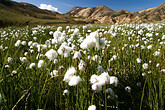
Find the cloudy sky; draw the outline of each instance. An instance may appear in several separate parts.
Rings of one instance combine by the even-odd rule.
[[[165,2],[165,0],[12,0],[18,2],[23,2],[30,3],[37,6],[38,7],[43,8],[41,9],[46,9],[54,11],[59,11],[57,12],[65,13],[69,11],[69,10],[75,6],[86,7],[104,6],[106,6],[116,11],[121,9],[126,10],[133,12],[135,12],[139,11],[143,9],[155,7],[159,5],[164,2]]]

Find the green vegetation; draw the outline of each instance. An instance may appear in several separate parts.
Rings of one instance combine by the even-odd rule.
[[[160,18],[159,14],[158,14],[154,16],[154,20],[159,21],[161,21],[161,16]]]
[[[9,110],[13,109],[24,110],[34,109],[55,110],[87,110],[90,105],[95,105],[97,110],[112,110],[116,109],[123,110],[164,110],[165,88],[165,32],[165,24],[155,24],[129,24],[117,25],[119,24],[111,25],[93,25],[83,26],[79,25],[67,26],[39,26],[32,28],[28,27],[18,28],[9,27],[9,28],[0,29],[0,106],[0,110]],[[73,77],[72,75],[80,77],[79,83],[75,83],[77,80],[70,81]],[[70,67],[74,67],[76,69],[70,71],[69,78],[66,74]],[[45,54],[53,48],[53,53]],[[76,58],[74,58],[77,51],[80,55]],[[68,77],[68,82],[63,80]],[[42,60],[42,65],[38,62]],[[80,65],[82,61],[84,61],[82,66]],[[85,69],[80,69],[80,66]]]
[[[52,12],[45,10],[41,10],[38,8],[32,5],[26,5],[19,3],[11,1],[2,1],[4,2],[0,2],[0,27],[13,26],[18,26],[35,25],[33,26],[38,25],[57,24],[70,23],[71,20],[63,18],[62,19],[62,15],[57,14],[59,13]]]

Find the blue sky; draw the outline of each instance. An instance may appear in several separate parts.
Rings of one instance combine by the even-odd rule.
[[[155,7],[159,5],[164,2],[165,2],[165,0],[12,0],[18,2],[23,2],[30,3],[37,6],[38,7],[40,7],[40,4],[43,4],[50,5],[55,8],[57,8],[58,11],[62,13],[66,13],[67,12],[72,8],[75,6],[86,7],[104,6],[106,6],[116,11],[117,10],[124,9],[122,10],[127,10],[132,12],[136,12],[141,10],[143,9]]]

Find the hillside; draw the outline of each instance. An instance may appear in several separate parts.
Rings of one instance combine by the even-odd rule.
[[[135,13],[130,12],[125,10],[121,10],[115,11],[105,6],[89,7],[85,8],[81,7],[75,7],[73,8],[65,14],[76,18],[74,19],[76,20],[80,20],[89,21],[91,23],[112,23],[110,24],[117,23],[136,23],[153,22],[160,22],[164,20],[165,18],[165,2],[163,3],[157,7],[153,8],[145,9]]]
[[[4,0],[6,1],[0,1],[0,21],[1,27],[6,26],[17,25],[15,26],[29,25],[34,24],[32,25],[39,24],[53,24],[70,23],[75,23],[75,21],[73,19],[69,18],[67,18],[67,16],[60,14],[61,13],[45,10],[39,9],[39,8],[31,4],[25,3],[19,3],[12,1],[8,1]]]

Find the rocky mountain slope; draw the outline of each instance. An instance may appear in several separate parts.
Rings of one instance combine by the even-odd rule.
[[[125,10],[121,10],[115,11],[105,6],[89,7],[88,8],[76,7],[73,8],[68,12],[65,14],[67,15],[75,17],[75,20],[83,20],[88,22],[89,20],[89,23],[136,23],[153,22],[158,22],[164,21],[165,17],[165,2],[163,3],[157,7],[153,8],[145,9],[135,13],[130,12]]]

